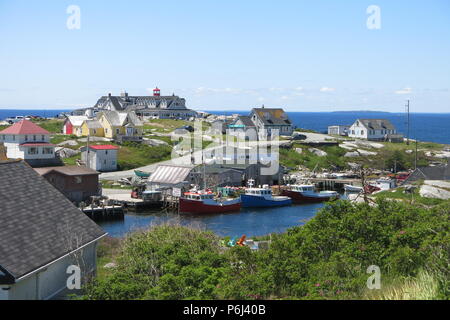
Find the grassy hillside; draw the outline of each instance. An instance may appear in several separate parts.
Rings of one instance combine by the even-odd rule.
[[[99,264],[99,277],[87,286],[85,299],[319,299],[450,299],[450,227],[448,223],[449,201],[431,208],[421,208],[401,202],[380,200],[376,206],[339,201],[329,204],[303,226],[295,227],[281,234],[273,234],[269,250],[252,251],[247,247],[226,248],[221,243],[221,239],[212,233],[194,228],[171,224],[155,226],[146,231],[134,233],[113,248],[103,250],[101,243],[100,252],[109,252],[101,257],[101,263],[114,262],[118,265],[110,270]],[[368,266],[378,266],[381,273],[381,290],[368,290],[367,282],[372,273],[367,273]]]

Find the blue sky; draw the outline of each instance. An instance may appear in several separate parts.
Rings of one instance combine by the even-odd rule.
[[[269,107],[281,107],[291,111],[369,110],[404,111],[405,99],[411,99],[411,109],[416,112],[450,112],[450,2],[446,0],[417,1],[353,0],[268,1],[256,0],[200,1],[76,0],[66,1],[42,0],[38,1],[0,0],[0,108],[52,108],[59,109],[92,106],[100,96],[108,93],[119,94],[124,88],[131,95],[146,95],[157,85],[165,95],[174,93],[186,98],[189,107],[199,110],[243,110],[263,104]],[[377,5],[381,11],[381,30],[369,30],[365,24],[369,16],[366,11],[370,5]],[[68,5],[78,5],[81,11],[80,30],[69,30],[65,24],[70,15],[66,12]]]

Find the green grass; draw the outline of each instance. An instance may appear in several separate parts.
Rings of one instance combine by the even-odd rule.
[[[131,189],[134,188],[130,185],[114,185],[115,181],[104,180],[100,180],[100,182],[102,186],[102,188],[111,189]]]
[[[136,143],[125,143],[120,146],[118,154],[118,164],[119,170],[127,170],[134,169],[139,167],[149,165],[158,162],[162,161],[169,160],[171,155],[172,147],[168,146],[158,146],[152,147],[147,145]]]
[[[32,120],[34,123],[51,133],[62,133],[63,128],[64,124],[64,121],[59,119],[46,119],[44,120]]]
[[[343,156],[347,151],[337,146],[330,146],[317,148],[328,153],[326,156],[320,157],[309,151],[311,147],[297,143],[294,143],[293,147],[288,149],[280,148],[280,162],[281,164],[290,168],[295,168],[298,166],[304,166],[311,170],[317,166],[317,169],[343,169],[347,167],[347,162],[350,158],[346,159]],[[295,151],[295,148],[302,148],[302,153],[300,154]]]
[[[399,200],[410,203],[415,203],[420,204],[426,206],[431,206],[438,205],[446,201],[445,200],[432,198],[427,198],[420,196],[419,192],[420,184],[414,189],[412,193],[405,193],[405,187],[400,187],[393,190],[389,190],[380,192],[375,194],[374,197],[377,198],[382,199],[382,198]]]

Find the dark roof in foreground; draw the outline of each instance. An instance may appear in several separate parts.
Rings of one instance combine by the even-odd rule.
[[[77,208],[61,193],[23,161],[0,162],[0,270],[10,278],[17,279],[44,266],[82,246],[105,235],[104,231]],[[0,275],[0,283],[5,278]]]
[[[34,168],[35,171],[41,175],[45,175],[48,173],[52,171],[58,172],[65,175],[71,176],[92,175],[99,175],[100,173],[92,169],[83,166],[79,166],[74,165],[70,166],[58,166],[50,167]]]

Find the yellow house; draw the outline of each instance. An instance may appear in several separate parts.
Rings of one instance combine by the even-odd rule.
[[[115,138],[119,135],[131,137],[142,137],[143,131],[143,125],[142,121],[138,118],[134,112],[129,112],[103,111],[97,115],[98,121],[101,125],[104,130],[104,136],[108,138]]]
[[[92,136],[103,137],[104,135],[104,129],[100,122],[96,120],[85,120],[81,126],[82,137],[83,136]]]

